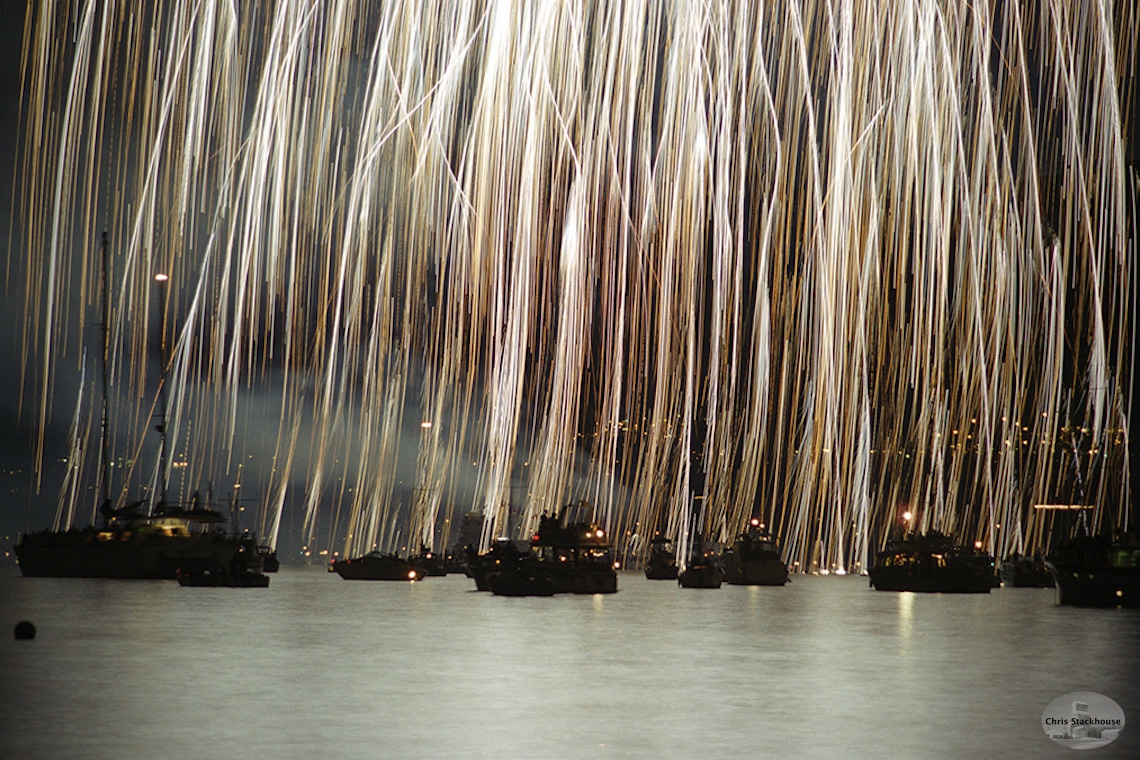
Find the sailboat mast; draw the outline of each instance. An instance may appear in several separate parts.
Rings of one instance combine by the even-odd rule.
[[[688,275],[689,297],[692,310],[688,324],[686,361],[688,372],[686,392],[687,442],[688,520],[687,557],[695,557],[704,553],[703,542],[708,516],[708,463],[706,459],[708,444],[710,406],[707,378],[711,370],[712,352],[712,288],[711,264],[706,251],[694,259],[694,270]]]
[[[106,514],[111,507],[110,492],[111,488],[112,466],[109,454],[109,406],[108,399],[109,377],[109,336],[110,314],[110,264],[108,246],[108,233],[104,231],[101,238],[102,271],[101,336],[100,368],[101,372],[101,432],[100,453],[102,469],[101,502]]]
[[[166,321],[166,285],[168,278],[167,274],[159,273],[154,278],[158,288],[158,296],[160,307],[160,348],[161,370],[159,390],[159,423],[155,426],[160,434],[159,478],[158,498],[155,510],[159,514],[166,511],[168,479],[167,475],[168,457],[167,423],[168,414],[166,335],[165,325]]]

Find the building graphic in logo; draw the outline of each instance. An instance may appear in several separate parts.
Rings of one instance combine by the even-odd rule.
[[[1092,749],[1106,745],[1116,739],[1124,728],[1124,713],[1117,703],[1104,695],[1092,692],[1073,692],[1054,699],[1042,713],[1042,726],[1047,736],[1058,744],[1075,749]]]

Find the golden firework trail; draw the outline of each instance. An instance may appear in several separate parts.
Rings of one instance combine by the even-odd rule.
[[[1039,503],[1087,504],[1090,529],[1134,529],[1127,461],[1134,346],[1137,178],[1127,159],[1140,23],[1134,3],[988,0],[597,1],[287,0],[246,5],[212,0],[30,3],[24,43],[17,239],[11,254],[24,260],[26,406],[38,414],[41,455],[54,409],[84,370],[83,340],[99,292],[97,232],[110,230],[114,254],[110,364],[116,418],[113,449],[129,452],[115,486],[119,499],[156,476],[141,469],[155,391],[155,330],[167,335],[174,487],[187,492],[212,479],[260,488],[269,506],[259,527],[274,543],[288,493],[301,493],[308,538],[325,529],[351,554],[373,547],[440,543],[460,513],[473,506],[491,517],[486,536],[508,530],[508,504],[518,507],[517,535],[527,535],[543,512],[580,499],[589,502],[625,551],[656,531],[726,542],[754,515],[778,532],[799,569],[854,571],[910,510],[913,529],[943,529],[1001,554],[1041,547],[1055,526]],[[87,466],[70,470],[58,520],[68,522]],[[169,272],[168,321],[159,327],[152,276]],[[75,416],[74,440],[95,440],[91,411]]]

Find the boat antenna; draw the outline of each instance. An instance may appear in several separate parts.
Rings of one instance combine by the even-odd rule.
[[[167,424],[168,415],[167,382],[166,332],[165,328],[166,318],[166,285],[169,278],[165,273],[157,273],[154,279],[157,285],[160,308],[160,340],[161,374],[159,389],[159,421],[155,429],[160,433],[160,460],[158,501],[155,510],[158,514],[165,512],[167,500],[167,461],[168,457]]]
[[[109,372],[108,356],[109,352],[110,298],[110,264],[107,232],[103,230],[101,238],[102,276],[101,309],[101,345],[100,358],[101,380],[101,432],[100,453],[102,469],[101,497],[102,511],[105,521],[111,510],[111,500],[110,493],[111,487],[112,465],[109,455],[109,406],[108,402]]]

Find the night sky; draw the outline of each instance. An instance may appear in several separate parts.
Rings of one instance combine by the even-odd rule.
[[[0,240],[8,252],[5,262],[5,287],[0,303],[0,427],[0,489],[4,503],[0,503],[0,561],[13,561],[6,557],[18,531],[40,529],[51,519],[58,494],[58,479],[62,470],[60,461],[66,451],[68,410],[56,407],[45,454],[43,479],[37,494],[32,468],[34,425],[27,412],[31,405],[21,400],[26,378],[21,364],[23,308],[19,293],[24,281],[23,258],[18,242],[19,192],[13,185],[19,156],[16,141],[18,136],[20,81],[20,59],[25,7],[21,0],[0,1],[0,124],[4,125],[0,133]],[[1131,117],[1130,157],[1133,165],[1140,165],[1140,117]]]
[[[0,131],[0,237],[5,248],[5,284],[0,306],[0,428],[0,488],[4,500],[0,508],[0,557],[5,557],[15,540],[15,532],[26,529],[33,498],[31,439],[32,429],[27,415],[21,415],[19,400],[22,382],[20,367],[20,325],[24,322],[19,301],[15,296],[22,283],[21,251],[9,247],[12,231],[13,178],[18,157],[16,141],[19,109],[20,61],[24,6],[23,0],[8,0],[0,4],[0,124],[4,125]],[[54,498],[47,489],[40,498]]]

